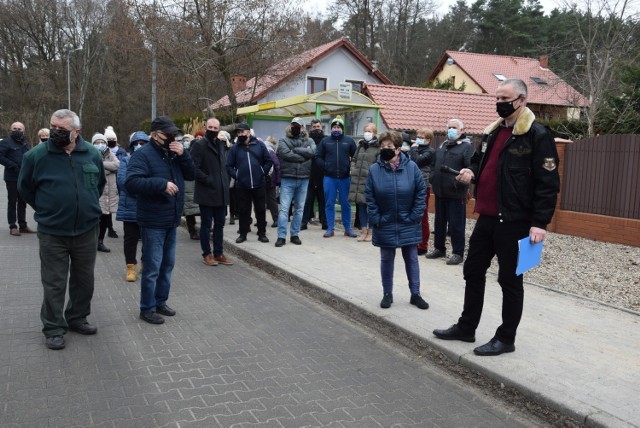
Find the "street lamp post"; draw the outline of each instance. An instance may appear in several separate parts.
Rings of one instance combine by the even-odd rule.
[[[68,46],[67,55],[67,67],[68,99],[68,109],[71,110],[71,83],[70,64],[70,59],[71,53],[83,49],[80,47],[81,48],[72,49]]]

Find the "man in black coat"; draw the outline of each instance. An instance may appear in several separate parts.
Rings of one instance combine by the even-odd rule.
[[[194,193],[194,202],[200,206],[201,223],[200,232],[200,240],[204,264],[211,266],[220,264],[229,265],[233,264],[223,253],[223,233],[229,198],[229,180],[226,168],[227,149],[226,143],[217,137],[220,130],[220,123],[216,118],[211,118],[206,121],[205,136],[192,143],[191,154],[196,170],[196,179]],[[213,254],[211,247],[210,232],[213,221]]]
[[[4,174],[4,179],[6,183],[8,198],[7,217],[10,229],[11,236],[19,236],[23,233],[36,233],[27,226],[26,217],[26,203],[19,194],[17,187],[17,183],[21,165],[24,154],[29,150],[29,145],[24,135],[25,125],[19,122],[14,122],[10,128],[10,133],[7,138],[0,140],[0,163],[5,167]]]

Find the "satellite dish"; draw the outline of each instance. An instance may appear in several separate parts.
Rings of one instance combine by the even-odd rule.
[[[451,65],[455,64],[455,63],[454,59],[449,57],[446,62],[448,64],[446,65]]]

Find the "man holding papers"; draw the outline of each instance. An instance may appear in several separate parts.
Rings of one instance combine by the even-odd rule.
[[[521,79],[508,79],[500,83],[496,91],[496,110],[500,118],[485,129],[482,141],[471,161],[470,167],[462,169],[456,179],[466,184],[475,179],[476,212],[480,214],[470,239],[468,255],[464,264],[465,294],[463,311],[457,323],[446,329],[433,330],[435,337],[446,340],[475,341],[475,332],[482,314],[487,270],[493,257],[497,255],[499,266],[498,280],[503,294],[502,321],[493,338],[487,343],[474,349],[474,354],[490,356],[515,351],[516,331],[522,315],[524,290],[522,275],[515,275],[518,258],[518,240],[528,236],[531,243],[539,243],[545,239],[546,227],[552,218],[559,189],[558,156],[553,138],[547,129],[536,121],[533,113],[527,106],[527,86]]]

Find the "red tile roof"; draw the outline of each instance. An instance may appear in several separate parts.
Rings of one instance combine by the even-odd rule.
[[[588,100],[549,69],[541,67],[539,59],[509,56],[492,55],[453,51],[446,51],[430,75],[429,80],[433,80],[443,68],[448,58],[452,58],[463,71],[488,94],[494,95],[499,82],[495,74],[501,74],[507,78],[518,78],[524,81],[528,87],[528,103],[561,106],[588,106]],[[531,77],[543,79],[547,84],[536,83]],[[457,86],[463,82],[456,82]]]
[[[368,84],[364,87],[366,94],[372,98],[376,104],[382,105],[381,115],[387,128],[394,129],[415,130],[421,127],[428,127],[435,131],[446,132],[446,123],[453,118],[458,118],[464,122],[466,132],[476,134],[482,133],[484,129],[489,123],[497,118],[495,107],[495,97],[487,94],[475,94],[462,92],[389,85]]]
[[[373,64],[349,42],[347,38],[341,38],[308,50],[301,53],[295,56],[279,62],[267,69],[264,75],[257,78],[248,79],[246,83],[246,89],[235,93],[238,104],[249,104],[262,98],[268,93],[330,53],[339,48],[344,47],[350,52],[368,68],[372,74],[385,83],[390,84],[391,82],[387,76],[383,74],[380,70],[374,69]],[[230,103],[228,96],[224,96],[209,107],[213,110],[223,107],[228,107]]]

